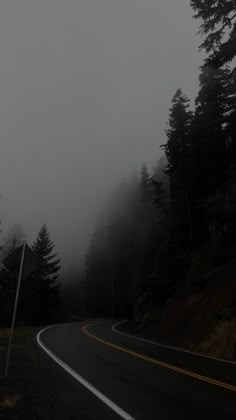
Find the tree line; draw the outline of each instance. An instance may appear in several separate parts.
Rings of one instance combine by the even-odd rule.
[[[33,252],[31,257],[25,256],[23,272],[20,291],[17,315],[17,324],[26,325],[41,325],[46,324],[56,319],[57,309],[59,302],[59,285],[58,281],[60,266],[60,259],[54,251],[54,244],[50,237],[47,226],[43,225],[35,241],[31,247]],[[25,238],[21,230],[16,225],[2,246],[1,253],[0,288],[0,324],[3,326],[10,326],[16,290],[22,250],[22,244]]]
[[[113,193],[108,207],[106,220],[97,227],[92,237],[85,261],[85,280],[83,285],[87,311],[94,314],[105,315],[129,315],[137,309],[137,301],[140,307],[163,304],[182,286],[195,290],[203,288],[207,281],[208,272],[235,257],[236,247],[236,69],[235,65],[236,47],[236,6],[234,0],[204,2],[200,0],[190,0],[195,19],[201,19],[200,32],[204,39],[200,48],[207,52],[207,56],[200,70],[198,95],[195,100],[195,108],[191,109],[189,100],[180,88],[173,97],[164,144],[161,146],[165,156],[149,174],[146,165],[142,166],[139,176],[131,177],[121,184]]]

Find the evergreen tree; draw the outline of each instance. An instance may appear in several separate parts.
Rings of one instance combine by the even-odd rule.
[[[145,163],[142,164],[140,175],[140,186],[141,200],[144,202],[149,200],[152,193],[151,190],[151,180],[147,167]]]
[[[236,5],[235,0],[191,0],[191,5],[195,13],[194,17],[197,19],[202,19],[203,23],[201,24],[199,32],[203,35],[205,35],[205,39],[200,48],[206,50],[206,52],[210,54],[206,61],[207,65],[210,63],[217,67],[220,67],[227,63],[232,61],[236,54]]]
[[[18,247],[23,244],[23,243],[26,239],[26,234],[21,224],[14,224],[6,233],[6,234],[3,239],[1,250],[2,259],[6,258],[9,255],[14,252],[14,250]]]
[[[11,293],[12,277],[10,277],[8,272],[3,268],[1,268],[0,275],[0,325],[9,327],[11,318],[13,305],[14,301],[13,300],[13,293]]]
[[[197,243],[204,241],[220,232],[220,225],[222,225],[223,217],[224,198],[226,191],[227,165],[227,114],[229,107],[228,101],[229,95],[229,86],[230,74],[228,69],[215,69],[213,66],[203,67],[200,77],[200,90],[195,102],[196,104],[195,114],[192,125],[192,148],[193,152],[192,173],[192,194],[194,198],[194,203],[195,221],[197,236]]]
[[[228,97],[229,73],[227,69],[220,69],[216,70],[213,66],[204,68],[200,76],[200,90],[196,100],[196,110],[193,124],[194,150],[194,156],[196,164],[195,171],[197,178],[195,185],[197,189],[197,193],[203,195],[208,195],[216,192],[219,185],[223,183],[225,179],[226,159],[226,132],[225,128],[226,120],[226,113],[228,109]]]
[[[236,211],[236,69],[232,74],[230,80],[230,93],[228,97],[228,102],[229,108],[226,117],[226,130],[227,152],[227,193],[225,202],[226,222],[226,229],[228,238],[230,244],[235,244],[236,226],[236,217],[235,219]]]
[[[59,276],[60,264],[60,258],[57,258],[57,254],[53,252],[54,244],[50,237],[50,235],[46,225],[43,225],[36,240],[33,245],[32,248],[39,260],[39,269],[29,278],[23,288],[27,291],[26,303],[26,307],[28,315],[28,322],[40,323],[44,323],[49,321],[59,301],[59,286],[57,281]]]
[[[193,234],[191,207],[191,199],[190,195],[191,191],[191,162],[192,156],[191,133],[190,131],[192,119],[192,113],[189,109],[189,99],[178,89],[172,100],[172,107],[170,111],[169,128],[166,132],[167,136],[167,143],[161,147],[164,148],[167,160],[167,174],[169,175],[170,185],[170,191],[172,210],[172,225],[176,235],[181,242],[186,243],[186,241],[191,243]]]
[[[13,308],[19,268],[19,262],[14,261],[11,260],[11,256],[15,253],[16,249],[22,244],[25,238],[25,234],[22,229],[21,225],[14,224],[9,230],[4,238],[1,246],[0,247],[1,258],[0,279],[0,321],[3,325],[8,326],[10,322]],[[8,257],[8,264],[6,267],[6,260]]]
[[[33,250],[40,260],[41,261],[40,274],[41,278],[50,285],[54,285],[55,281],[58,279],[59,275],[58,273],[60,269],[60,258],[56,258],[58,254],[52,253],[55,246],[52,240],[51,240],[49,232],[45,223],[40,230],[37,238],[32,247]]]
[[[154,198],[154,202],[153,203],[157,210],[161,210],[161,211],[165,217],[166,218],[168,211],[167,209],[169,201],[169,178],[166,172],[166,165],[167,163],[164,156],[158,162],[156,166],[153,169],[153,174],[151,178],[151,184]]]
[[[228,103],[227,101],[228,106],[226,118],[227,130],[228,152],[228,157],[229,165],[233,165],[236,170],[236,68],[232,73],[230,78],[229,79],[229,86]]]
[[[199,31],[205,38],[200,48],[205,50],[209,55],[205,61],[200,78],[200,91],[196,101],[196,112],[193,127],[195,165],[193,166],[195,196],[198,196],[201,207],[198,216],[198,233],[202,232],[202,238],[206,240],[207,236],[215,242],[222,242],[222,238],[230,237],[231,231],[231,242],[233,244],[236,230],[235,215],[236,192],[235,188],[236,182],[236,92],[235,64],[231,64],[236,55],[236,5],[235,0],[214,0],[210,1],[190,0],[195,13],[195,18],[203,20]]]
[[[189,135],[192,118],[192,113],[189,109],[189,100],[183,93],[180,88],[178,89],[172,100],[172,108],[170,109],[169,128],[166,132],[167,136],[167,143],[163,146],[167,159],[167,172],[171,179],[172,178],[176,177],[180,179],[184,177],[187,166],[187,159],[190,155],[190,150],[191,144]]]

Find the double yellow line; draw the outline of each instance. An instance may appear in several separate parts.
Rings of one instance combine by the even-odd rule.
[[[94,325],[92,324],[88,324],[82,327],[82,332],[94,340],[112,348],[130,355],[148,362],[168,369],[185,375],[201,381],[203,381],[217,386],[223,388],[236,392],[236,386],[229,384],[201,375],[175,366],[141,354],[127,349],[115,344],[105,340],[91,333],[88,328]]]

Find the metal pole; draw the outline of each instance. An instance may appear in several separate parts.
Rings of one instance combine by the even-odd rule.
[[[114,279],[112,279],[112,319],[114,322],[115,310],[115,288]]]
[[[18,277],[17,287],[15,297],[13,313],[12,317],[10,333],[8,345],[6,361],[5,370],[5,377],[8,375],[9,363],[10,362],[11,350],[13,338],[15,323],[16,316],[20,289],[21,281],[23,270],[24,261],[25,253],[26,243],[23,244],[21,259],[19,272]]]

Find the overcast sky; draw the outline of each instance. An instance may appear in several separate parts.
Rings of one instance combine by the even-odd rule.
[[[143,161],[153,165],[160,155],[159,145],[165,141],[164,133],[171,99],[177,88],[183,88],[187,95],[194,99],[198,86],[198,75],[203,56],[197,51],[200,40],[196,35],[197,23],[193,20],[189,0],[2,0],[0,6],[0,124],[1,142],[0,165],[1,218],[3,230],[14,223],[23,223],[30,240],[35,237],[41,225],[46,222],[64,261],[75,260],[87,245],[90,232],[105,199],[112,188],[123,177],[138,169]]]

